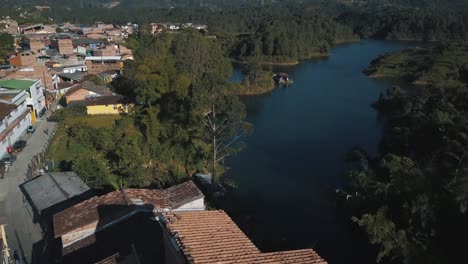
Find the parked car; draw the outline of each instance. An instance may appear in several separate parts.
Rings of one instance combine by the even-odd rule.
[[[35,131],[36,130],[34,126],[33,125],[29,125],[31,126],[28,126],[27,131],[28,134],[33,134]]]
[[[25,147],[27,143],[27,142],[23,140],[20,140],[16,142],[13,146],[13,151],[18,152],[22,151]]]
[[[7,154],[2,160],[5,165],[11,166],[14,161],[16,160],[15,156],[14,156]]]

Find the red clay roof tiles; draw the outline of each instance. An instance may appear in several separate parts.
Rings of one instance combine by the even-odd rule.
[[[174,209],[185,203],[204,197],[199,188],[195,185],[193,181],[187,181],[187,182],[174,186],[164,190],[164,192],[169,200],[169,201]]]
[[[200,211],[196,212],[179,212],[165,215],[167,222],[167,226],[172,233],[177,239],[178,244],[186,256],[189,263],[201,264],[206,263],[277,263],[318,263],[322,264],[327,263],[316,253],[311,249],[297,250],[281,252],[266,253],[262,253],[238,227],[224,211]]]
[[[147,205],[152,206],[156,209],[172,208],[176,208],[181,205],[181,202],[188,202],[204,197],[201,192],[191,180],[187,182],[165,190],[151,189],[124,189],[112,192],[102,196],[91,198],[54,215],[53,219],[54,227],[54,233],[56,238],[85,226],[90,225],[103,226],[130,213],[135,210],[135,205]]]

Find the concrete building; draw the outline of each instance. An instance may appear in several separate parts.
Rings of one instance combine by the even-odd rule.
[[[52,46],[53,48],[58,50],[60,54],[65,55],[69,55],[74,53],[73,42],[71,38],[61,38],[53,41],[52,42]]]
[[[93,74],[95,75],[105,71],[113,70],[120,71],[120,70],[123,66],[123,62],[121,60],[121,56],[90,56],[85,58],[87,69],[89,74]]]
[[[31,39],[30,42],[30,50],[37,54],[41,52],[46,46],[46,42],[44,40],[40,39]]]
[[[30,51],[22,51],[24,52],[19,52],[15,54],[10,56],[9,60],[10,64],[19,67],[34,66],[36,63],[36,56],[34,52]]]
[[[52,216],[57,213],[78,203],[95,196],[95,195],[76,173],[72,172],[58,172],[54,173],[47,173],[30,180],[21,184],[20,188],[24,195],[26,208],[32,216],[34,222],[39,222],[44,231],[50,227],[52,223]]]
[[[27,25],[23,25],[19,26],[19,33],[22,34],[29,34],[39,32],[45,28],[43,24],[29,24]]]
[[[34,65],[36,66],[22,67],[22,68],[6,72],[5,78],[12,79],[22,79],[37,80],[41,80],[45,85],[46,89],[50,91],[54,89],[58,81],[57,74],[53,71],[49,70],[46,66],[42,65]]]
[[[22,94],[14,97],[23,101],[17,101],[18,105],[12,103],[8,103],[4,101],[0,102],[0,157],[6,156],[7,152],[7,148],[15,143],[23,135],[27,128],[31,123],[31,117],[30,110],[27,106],[26,99]],[[6,96],[1,96],[4,98]]]
[[[43,113],[46,109],[46,102],[44,94],[44,86],[40,80],[32,80],[10,79],[2,79],[0,82],[0,94],[10,95],[17,96],[18,94],[22,94],[26,96],[25,103],[29,109],[31,113],[31,122],[34,123],[36,119],[36,117]],[[19,100],[14,103],[17,104],[22,104],[21,100]]]

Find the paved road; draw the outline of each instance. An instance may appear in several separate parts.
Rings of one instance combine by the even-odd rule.
[[[13,250],[17,250],[18,254],[23,259],[23,263],[48,263],[42,257],[41,251],[44,246],[41,246],[42,234],[40,228],[32,222],[32,218],[26,209],[23,202],[23,196],[18,186],[24,182],[28,166],[33,156],[41,152],[41,149],[48,143],[45,139],[47,135],[44,132],[45,129],[52,130],[56,124],[52,122],[49,122],[45,120],[38,120],[35,125],[37,129],[35,133],[31,136],[24,136],[27,138],[27,145],[21,153],[17,154],[17,159],[10,168],[4,179],[0,179],[0,216],[4,216],[7,220],[6,233],[11,252],[13,255]]]

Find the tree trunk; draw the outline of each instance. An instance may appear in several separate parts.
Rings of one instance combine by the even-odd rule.
[[[217,144],[216,140],[216,136],[214,134],[213,139],[213,161],[212,176],[212,180],[213,184],[215,180],[215,175],[216,163],[217,157],[216,148],[217,148],[216,144]]]

